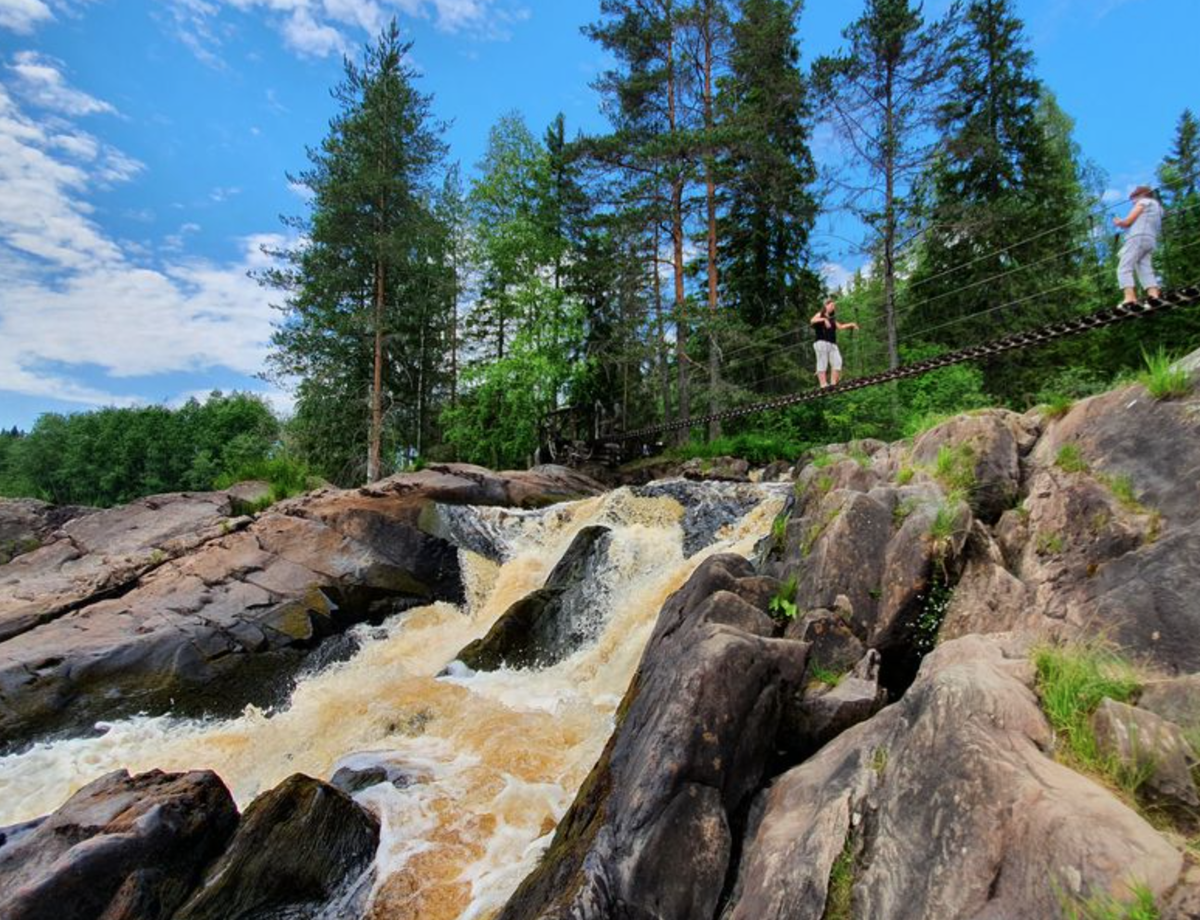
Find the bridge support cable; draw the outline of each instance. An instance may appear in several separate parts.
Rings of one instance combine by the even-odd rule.
[[[826,388],[809,390],[715,413],[690,417],[687,421],[675,421],[612,434],[600,440],[607,444],[648,440],[653,436],[737,418],[810,402],[890,382],[914,377],[942,368],[1039,345],[1130,320],[1142,318],[1200,303],[1200,287],[1193,286],[1163,293],[1161,298],[1111,307],[1083,316],[1046,325],[1034,330],[1015,333],[983,343],[876,374],[843,382]]]

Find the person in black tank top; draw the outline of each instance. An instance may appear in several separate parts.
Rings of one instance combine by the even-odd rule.
[[[839,381],[842,364],[842,359],[837,344],[837,333],[839,329],[858,329],[858,323],[841,323],[836,320],[836,301],[831,297],[811,320],[816,338],[814,345],[817,361],[817,375],[820,387],[824,388],[829,385],[826,375],[831,370],[831,382],[835,387]]]

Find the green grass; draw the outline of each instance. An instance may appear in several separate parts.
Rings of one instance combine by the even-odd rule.
[[[1160,915],[1153,893],[1145,885],[1136,885],[1131,888],[1132,899],[1122,900],[1106,894],[1100,894],[1084,899],[1064,899],[1063,912],[1065,920],[1159,920]]]
[[[957,532],[960,507],[964,496],[959,492],[952,492],[939,506],[930,527],[929,536],[938,548],[939,554],[943,554],[948,548],[950,542]]]
[[[1066,444],[1061,447],[1056,458],[1056,465],[1067,473],[1085,473],[1089,471],[1089,466],[1077,444]]]
[[[835,458],[831,453],[823,452],[813,457],[809,465],[819,469],[828,467],[836,463]]]
[[[920,504],[919,500],[912,498],[906,498],[897,503],[893,511],[893,525],[899,528],[909,516],[918,508]]]
[[[850,447],[849,457],[857,463],[861,467],[865,469],[871,466],[871,458],[859,444],[855,443]]]
[[[842,851],[833,864],[829,878],[825,907],[821,920],[854,920],[852,898],[855,879],[855,863],[853,837],[848,834]]]
[[[932,412],[925,413],[906,419],[903,425],[903,432],[906,437],[916,438],[954,417],[952,413]]]
[[[705,459],[726,456],[741,458],[755,464],[766,464],[776,460],[786,460],[790,462],[812,447],[812,443],[775,435],[750,432],[728,436],[711,441],[692,441],[666,451],[663,458],[676,460]]]
[[[1147,509],[1141,503],[1136,496],[1132,479],[1128,474],[1120,474],[1112,476],[1101,476],[1100,481],[1106,485],[1124,509],[1134,513],[1146,513]]]
[[[1056,394],[1051,396],[1047,402],[1039,407],[1042,415],[1046,418],[1052,420],[1056,420],[1065,416],[1074,407],[1074,400],[1067,396]]]
[[[837,687],[845,676],[847,672],[838,672],[824,667],[814,662],[809,669],[808,676],[811,681],[819,682],[831,688]]]
[[[780,587],[769,604],[769,611],[776,619],[787,620],[794,620],[798,612],[795,601],[797,590],[797,576],[793,573],[787,580],[781,583]]]
[[[1033,658],[1037,674],[1037,688],[1043,710],[1064,745],[1061,749],[1070,763],[1109,780],[1119,788],[1133,793],[1145,778],[1132,773],[1101,753],[1091,723],[1091,717],[1104,698],[1127,703],[1140,689],[1141,683],[1133,666],[1102,643],[1094,641],[1086,643],[1041,646],[1034,651]]]
[[[970,492],[976,484],[975,469],[975,450],[969,445],[962,444],[952,447],[945,444],[939,449],[935,465],[934,476],[948,492]]]
[[[240,502],[235,510],[239,514],[253,514],[263,510],[276,502],[301,494],[319,486],[319,480],[304,462],[286,455],[282,455],[243,466],[234,473],[221,476],[215,483],[216,489],[226,489],[240,482],[251,480],[266,481],[269,485],[269,493],[261,499],[251,502]]]
[[[886,768],[888,763],[888,752],[886,747],[879,746],[873,749],[871,758],[870,767],[877,775],[882,775]]]
[[[1065,541],[1061,534],[1054,532],[1039,532],[1036,537],[1036,541],[1035,545],[1038,555],[1060,555],[1065,549]]]
[[[788,512],[775,518],[772,524],[772,532],[773,548],[780,551],[784,548],[786,542],[787,528],[791,518],[791,512]]]
[[[1156,400],[1163,400],[1187,395],[1191,389],[1190,373],[1176,365],[1176,359],[1172,358],[1164,349],[1160,348],[1153,354],[1142,353],[1146,368],[1139,374],[1138,379]]]
[[[915,469],[911,466],[903,466],[898,471],[896,475],[896,481],[898,486],[906,486],[911,482],[915,475]]]

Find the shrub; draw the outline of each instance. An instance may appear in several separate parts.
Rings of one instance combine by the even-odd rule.
[[[1190,373],[1177,365],[1175,360],[1168,355],[1164,349],[1160,348],[1153,354],[1142,353],[1147,368],[1139,375],[1138,379],[1156,400],[1161,400],[1184,396],[1191,390]]]
[[[776,619],[783,619],[790,620],[795,618],[797,614],[797,607],[795,600],[797,589],[797,576],[793,573],[787,580],[783,582],[770,603],[769,610]]]

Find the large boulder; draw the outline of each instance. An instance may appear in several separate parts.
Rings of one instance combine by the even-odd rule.
[[[104,776],[80,790],[54,813],[0,844],[0,902],[7,920],[169,920],[200,879],[207,864],[222,852],[239,819],[230,793],[216,775],[207,771],[184,774],[167,774],[157,771],[131,777],[125,770]]]
[[[633,495],[645,498],[667,498],[677,502],[682,509],[683,553],[686,558],[715,542],[722,530],[738,522],[750,511],[763,501],[763,486],[728,481],[703,483],[685,480],[671,480],[634,488]],[[779,487],[782,493],[787,487]]]
[[[634,917],[679,918],[712,917],[724,885],[740,813],[761,781],[775,747],[777,729],[786,699],[803,677],[806,645],[772,637],[776,627],[764,611],[777,585],[756,575],[741,557],[722,555],[708,559],[664,605],[640,666],[619,709],[617,730],[560,825],[537,869],[522,884],[501,913],[501,918]]]
[[[378,820],[334,787],[298,773],[253,801],[247,808],[237,831],[222,856],[210,867],[201,886],[175,915],[175,920],[229,920],[253,917],[286,917],[297,920],[319,917],[331,901],[345,899],[351,903],[365,892],[379,839]]]
[[[1177,805],[1193,808],[1200,807],[1200,801],[1192,775],[1193,768],[1200,764],[1198,753],[1192,749],[1180,727],[1148,711],[1104,698],[1091,718],[1099,752],[1105,756],[1113,757],[1132,773],[1144,773],[1146,790]]]
[[[604,607],[597,602],[597,592],[602,590],[599,575],[605,565],[612,538],[610,528],[593,524],[580,531],[550,574],[544,586],[513,604],[495,623],[486,635],[463,648],[455,658],[474,670],[496,670],[502,667],[521,668],[553,665],[598,636],[604,625],[596,613]]]
[[[1152,826],[1097,784],[1059,764],[1049,754],[1053,736],[1032,689],[1033,676],[1026,652],[998,640],[973,636],[943,644],[924,660],[919,676],[903,699],[829,743],[814,758],[782,775],[758,800],[725,916],[733,920],[820,919],[824,914],[835,862],[840,862],[838,884],[850,888],[854,916],[893,919],[1059,917],[1064,902],[1099,895],[1128,896],[1129,886],[1143,884],[1159,897],[1181,881],[1183,858]]]
[[[52,732],[86,730],[97,718],[111,719],[136,711],[194,714],[240,711],[247,703],[272,704],[286,696],[291,676],[322,641],[358,622],[378,619],[407,606],[440,600],[460,602],[464,594],[456,546],[427,529],[439,503],[537,507],[601,490],[598,485],[562,468],[540,468],[524,473],[496,474],[476,467],[449,465],[394,477],[358,490],[324,489],[280,503],[255,519],[230,517],[234,507],[229,494],[162,496],[74,520],[48,545],[0,568],[0,749]]]

